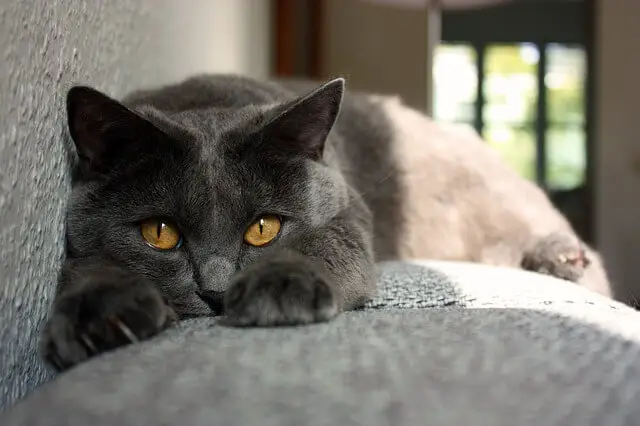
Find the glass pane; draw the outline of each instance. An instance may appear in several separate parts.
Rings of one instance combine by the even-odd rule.
[[[566,46],[557,44],[550,44],[547,49],[547,71],[545,77],[545,85],[548,90],[547,105],[548,109],[547,118],[550,124],[557,123],[569,123],[580,124],[584,123],[585,105],[586,55],[583,48]]]
[[[536,155],[535,136],[532,126],[515,126],[511,124],[491,124],[485,126],[484,136],[488,143],[499,152],[508,164],[524,177],[531,180],[535,180],[535,171]]]
[[[562,126],[557,125],[549,128],[546,134],[547,148],[547,169],[546,174],[548,187],[551,189],[569,189],[577,187],[583,184],[585,179],[586,163],[586,136],[583,126],[570,125]]]
[[[473,122],[475,113],[474,105],[477,93],[477,81],[476,52],[470,45],[452,45],[442,44],[436,48],[434,57],[433,80],[434,90],[433,103],[433,114],[435,119],[441,121],[456,121]]]
[[[512,45],[492,45],[486,48],[485,67],[485,77],[483,92],[486,103],[483,114],[484,122],[489,125],[494,122],[503,123],[522,123],[535,121],[537,96],[538,96],[537,77],[537,66],[539,59],[539,51],[535,45],[527,44],[516,44]]]
[[[482,90],[486,101],[483,116],[485,125],[484,136],[488,143],[498,150],[507,163],[525,178],[535,180],[536,149],[534,127],[537,97],[537,66],[539,59],[539,50],[532,44],[514,44],[512,45],[492,45],[487,47],[485,59],[485,79]]]

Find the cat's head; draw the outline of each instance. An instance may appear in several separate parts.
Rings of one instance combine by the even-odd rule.
[[[339,112],[344,82],[339,78],[305,96],[280,104],[243,107],[239,109],[206,109],[166,114],[150,107],[131,108],[95,90],[85,87],[72,87],[67,96],[68,125],[79,158],[77,176],[68,208],[67,231],[69,255],[75,257],[92,257],[122,265],[134,273],[149,277],[163,290],[181,314],[208,314],[210,309],[196,294],[200,291],[224,292],[233,273],[272,250],[286,249],[320,228],[347,205],[347,187],[341,175],[323,163],[323,153],[326,140]]]

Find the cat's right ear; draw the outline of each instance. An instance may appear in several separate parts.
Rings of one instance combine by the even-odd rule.
[[[130,150],[137,139],[152,125],[117,101],[98,91],[84,86],[75,86],[69,90],[66,101],[69,132],[74,142],[78,156],[82,164],[89,170],[95,173],[102,174],[106,173],[121,159],[125,151]]]
[[[269,146],[277,152],[300,156],[315,160],[322,158],[326,140],[338,116],[344,91],[345,79],[337,78],[325,84],[314,91],[308,94],[276,108],[276,114],[266,125],[262,132]]]

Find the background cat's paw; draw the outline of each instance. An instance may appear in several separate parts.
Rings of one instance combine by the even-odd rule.
[[[589,266],[590,262],[581,243],[574,237],[569,234],[555,233],[546,237],[539,239],[535,245],[525,252],[521,265],[523,269],[546,274],[571,281],[576,282],[583,276],[585,269]]]
[[[151,337],[166,328],[178,318],[157,288],[150,282],[129,277],[125,282],[119,282],[112,285],[99,285],[83,291],[62,296],[57,302],[52,315],[45,326],[41,343],[42,356],[58,370],[62,371],[98,354]]]
[[[225,310],[227,317],[225,321],[228,325],[243,326],[263,326],[304,324],[329,320],[338,314],[338,308],[336,290],[322,271],[312,263],[281,260],[250,266],[238,274],[225,294]]]

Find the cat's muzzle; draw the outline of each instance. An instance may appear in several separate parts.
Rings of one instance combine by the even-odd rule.
[[[210,308],[216,316],[224,314],[224,292],[221,292],[209,290],[203,290],[201,291],[197,291],[196,293]]]

